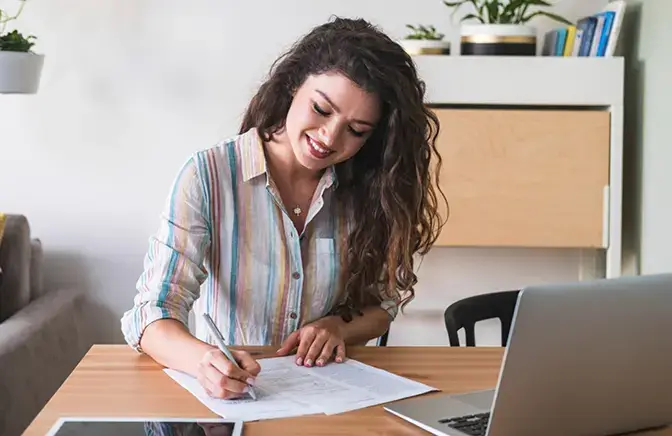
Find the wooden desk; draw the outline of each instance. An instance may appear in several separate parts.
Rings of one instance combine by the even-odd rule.
[[[139,355],[124,345],[99,345],[92,348],[23,435],[44,435],[60,416],[217,417],[189,393],[169,378],[154,361],[143,355]],[[445,392],[460,392],[476,389],[486,389],[495,386],[503,352],[502,348],[398,347],[360,347],[348,349],[350,357],[435,387]],[[333,416],[320,415],[245,423],[244,436],[265,435],[295,435],[299,434],[322,435],[382,434],[391,435],[426,435],[424,431],[384,411],[381,405]],[[672,430],[644,433],[662,436],[672,436]],[[271,356],[273,349],[253,348],[263,353],[254,357],[264,357],[264,352]]]

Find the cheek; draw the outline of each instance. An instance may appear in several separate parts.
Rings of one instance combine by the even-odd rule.
[[[292,105],[288,111],[285,123],[288,134],[293,135],[295,132],[298,126],[297,120],[300,119],[300,115],[297,113],[297,109],[296,105]]]
[[[288,131],[295,134],[299,134],[304,130],[314,128],[320,124],[320,117],[309,107],[305,108],[306,104],[302,105],[297,104],[292,106],[289,111],[286,122]]]
[[[360,139],[352,136],[344,141],[342,157],[346,159],[351,157],[358,153],[365,143],[365,139]]]

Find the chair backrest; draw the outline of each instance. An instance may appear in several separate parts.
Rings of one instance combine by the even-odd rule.
[[[389,330],[377,339],[376,344],[378,346],[387,346],[388,339],[389,335]]]
[[[519,290],[510,290],[467,297],[452,304],[445,310],[444,315],[445,324],[451,346],[460,346],[458,331],[463,327],[465,331],[466,346],[475,346],[475,322],[497,318],[501,321],[501,346],[506,346],[513,316],[518,297]]]

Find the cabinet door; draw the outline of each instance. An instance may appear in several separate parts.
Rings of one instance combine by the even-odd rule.
[[[579,247],[602,247],[607,209],[609,170],[610,116],[606,110],[571,110],[449,109],[434,109],[441,123],[436,147],[443,160],[440,183],[449,203],[448,220],[437,242],[438,246]]]

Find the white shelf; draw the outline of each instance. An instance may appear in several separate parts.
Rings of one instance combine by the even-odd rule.
[[[413,55],[420,76],[427,85],[426,103],[432,104],[505,105],[610,106],[623,104],[624,69],[624,58],[524,56],[518,57],[492,56]]]
[[[560,106],[575,109],[585,107],[598,107],[609,112],[611,121],[610,138],[609,187],[605,187],[605,201],[607,208],[605,215],[605,257],[603,262],[597,262],[596,253],[586,251],[580,266],[582,278],[603,277],[616,277],[622,275],[622,234],[623,135],[624,61],[623,57],[607,57],[491,56],[419,55],[413,57],[421,79],[425,81],[427,93],[424,101],[429,105],[514,106],[529,107]]]

